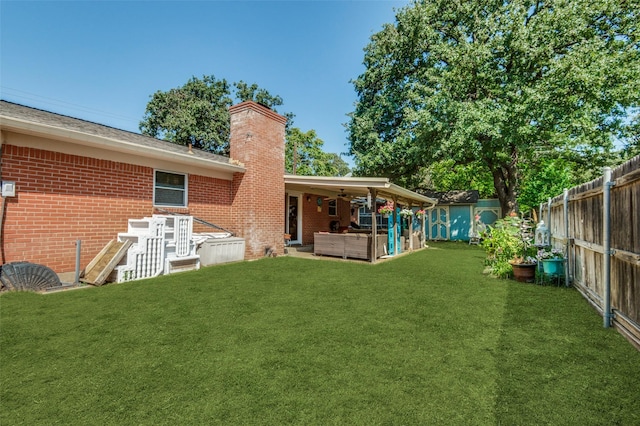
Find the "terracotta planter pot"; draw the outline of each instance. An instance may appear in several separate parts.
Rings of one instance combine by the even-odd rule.
[[[513,273],[514,275],[514,279],[519,282],[533,283],[535,280],[535,273],[537,266],[536,264],[512,264]]]

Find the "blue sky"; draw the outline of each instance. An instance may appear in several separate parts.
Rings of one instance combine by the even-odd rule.
[[[241,80],[258,85],[285,100],[279,111],[296,113],[294,125],[305,131],[314,129],[324,142],[324,151],[340,153],[347,151],[345,126],[357,96],[350,81],[363,72],[363,50],[372,35],[382,29],[383,24],[394,22],[394,10],[403,7],[408,1],[128,1],[2,1],[0,5],[0,92],[2,99],[136,132],[152,93],[182,86],[193,76],[213,75],[230,83]]]

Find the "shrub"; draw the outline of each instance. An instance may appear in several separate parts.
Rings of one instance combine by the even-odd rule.
[[[488,226],[487,230],[482,241],[482,245],[487,254],[485,262],[489,274],[502,278],[509,278],[512,274],[511,263],[535,263],[535,247],[530,246],[533,236],[531,232],[532,227],[529,219],[523,219],[517,216],[510,216],[499,220],[492,226]]]

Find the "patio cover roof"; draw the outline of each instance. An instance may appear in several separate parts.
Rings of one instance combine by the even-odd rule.
[[[431,207],[437,204],[437,199],[428,197],[409,190],[390,182],[388,178],[372,177],[335,177],[313,176],[303,176],[286,174],[284,177],[286,190],[311,193],[333,197],[342,192],[352,197],[366,197],[371,190],[376,190],[376,196],[392,200],[396,199],[400,204],[408,206],[420,206]]]

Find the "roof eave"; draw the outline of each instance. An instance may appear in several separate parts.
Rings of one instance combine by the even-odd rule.
[[[396,197],[400,200],[407,202],[411,204],[418,202],[428,204],[434,206],[438,203],[438,199],[431,198],[407,189],[395,184],[391,183],[388,191],[391,195]],[[380,192],[383,194],[387,192],[384,190]]]
[[[231,173],[239,172],[243,173],[247,170],[239,165],[220,162],[204,158],[195,157],[187,152],[183,154],[163,150],[159,148],[151,147],[115,139],[58,127],[0,115],[0,129],[30,134],[36,136],[60,139],[70,141],[78,145],[102,148],[124,154],[170,161],[182,164],[214,169],[222,172]]]
[[[437,204],[437,200],[414,192],[397,185],[390,182],[388,178],[380,177],[334,177],[312,176],[305,176],[284,174],[285,184],[306,186],[311,189],[316,188],[328,189],[359,188],[368,192],[370,189],[374,189],[382,196],[387,198],[396,199],[401,202],[414,205],[422,203],[433,206]]]

